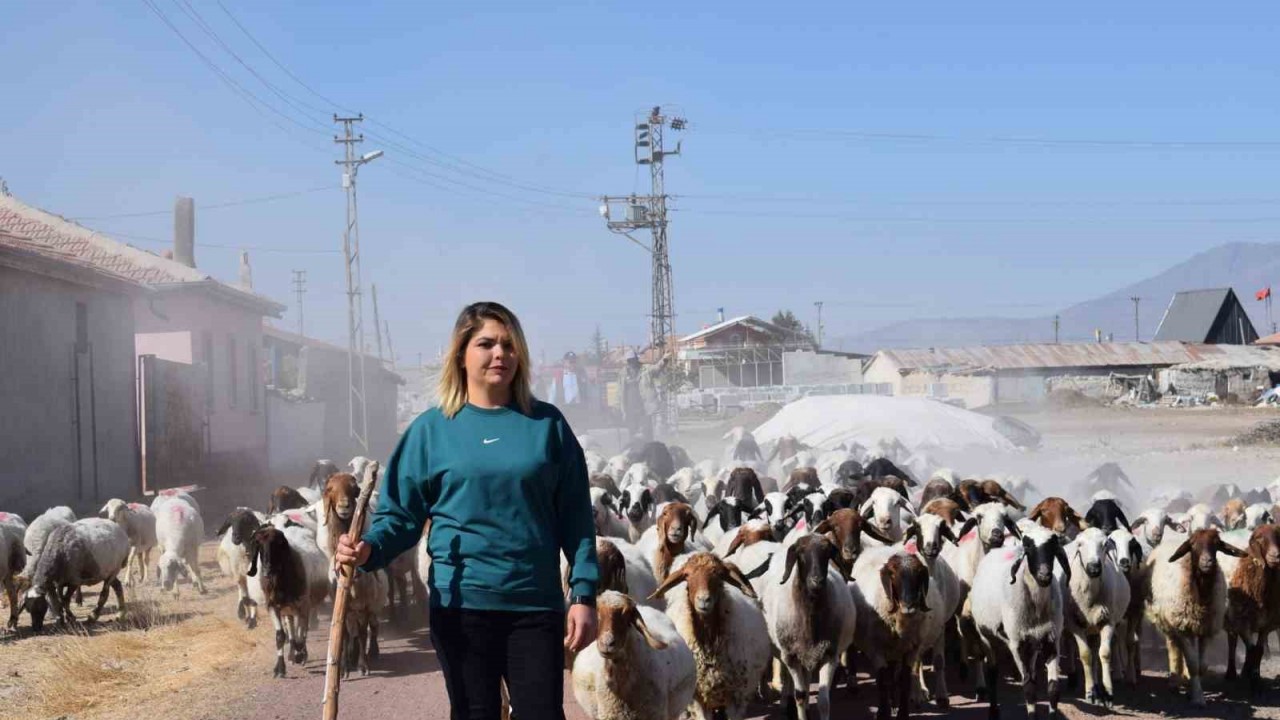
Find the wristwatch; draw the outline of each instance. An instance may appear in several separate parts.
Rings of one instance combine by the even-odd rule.
[[[593,608],[596,607],[596,597],[593,595],[575,595],[570,597],[570,605],[582,605]]]

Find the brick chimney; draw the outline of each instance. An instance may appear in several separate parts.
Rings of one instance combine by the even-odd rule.
[[[178,197],[175,203],[174,218],[174,241],[173,256],[176,261],[195,269],[196,265],[194,255],[194,202],[192,198]]]

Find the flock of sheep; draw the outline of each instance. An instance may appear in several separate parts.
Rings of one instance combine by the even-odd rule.
[[[762,448],[739,428],[722,457],[694,463],[681,448],[652,442],[606,459],[584,435],[600,567],[598,639],[570,661],[576,700],[593,719],[674,720],[687,712],[700,720],[739,720],[752,701],[780,701],[801,720],[806,717],[810,685],[817,684],[817,713],[829,720],[832,688],[863,670],[876,681],[878,717],[908,717],[913,706],[948,704],[947,663],[998,716],[1001,659],[1011,657],[1029,712],[1034,714],[1042,672],[1050,709],[1056,711],[1065,680],[1083,674],[1085,700],[1109,706],[1118,693],[1114,675],[1134,684],[1141,671],[1140,638],[1144,619],[1167,639],[1170,683],[1186,679],[1190,704],[1202,707],[1205,648],[1225,630],[1230,652],[1228,679],[1236,677],[1236,643],[1245,644],[1243,675],[1256,691],[1267,637],[1280,629],[1280,535],[1271,487],[1245,492],[1232,485],[1217,486],[1205,504],[1184,495],[1160,497],[1131,521],[1125,515],[1131,481],[1112,463],[1086,478],[1091,496],[1083,516],[1062,497],[1029,498],[1031,484],[1017,478],[960,480],[950,469],[934,469],[922,487],[904,468],[920,464],[897,442],[817,452],[788,437]],[[122,584],[146,582],[154,567],[159,585],[176,594],[182,576],[204,593],[197,555],[205,525],[195,498],[171,489],[147,505],[110,500],[97,518],[77,519],[66,506],[51,509],[29,523],[0,511],[0,579],[10,607],[9,630],[16,630],[22,610],[38,632],[50,608],[58,625],[76,622],[70,604],[81,588],[102,584],[93,622],[114,590],[121,618],[127,617]],[[333,552],[338,537],[349,530],[360,483],[375,481],[378,464],[356,457],[345,471],[319,460],[309,486],[276,489],[265,513],[242,506],[217,529],[219,566],[238,585],[237,615],[254,628],[260,608],[269,611],[276,630],[275,676],[285,675],[285,660],[307,662],[306,636],[333,587]],[[428,561],[424,541],[382,572],[356,575],[349,604],[344,670],[366,672],[378,655],[379,615],[424,597]]]
[[[153,568],[157,584],[177,596],[182,577],[201,593],[206,592],[199,565],[199,549],[206,531],[199,503],[184,490],[162,490],[149,506],[112,498],[95,518],[78,519],[68,506],[51,508],[28,524],[17,514],[0,512],[0,580],[10,609],[7,630],[16,632],[22,612],[29,613],[32,631],[41,632],[50,609],[59,628],[77,623],[70,601],[82,588],[102,584],[99,600],[86,620],[97,621],[112,591],[116,594],[119,621],[129,617],[122,586],[147,582]],[[217,561],[223,573],[234,580],[238,588],[237,613],[249,629],[256,627],[260,607],[270,613],[276,632],[275,676],[284,677],[286,652],[295,665],[307,662],[306,636],[316,622],[318,608],[332,596],[335,580],[332,557],[338,536],[349,530],[362,476],[373,482],[378,464],[357,456],[344,473],[329,460],[317,461],[310,484],[296,488],[282,486],[271,494],[266,513],[242,506],[231,512],[218,529]],[[348,604],[344,671],[369,671],[369,661],[377,658],[379,615],[390,608],[398,588],[401,612],[408,604],[410,587],[417,601],[426,600],[419,564],[426,552],[408,552],[384,572],[355,575]],[[160,551],[153,565],[152,553]]]
[[[1166,638],[1172,686],[1186,680],[1190,705],[1203,706],[1204,651],[1225,629],[1231,653],[1227,679],[1236,677],[1236,642],[1245,643],[1243,674],[1256,692],[1266,637],[1280,629],[1280,533],[1272,496],[1280,487],[1245,492],[1232,485],[1214,487],[1203,504],[1185,495],[1163,497],[1129,521],[1131,481],[1110,462],[1084,480],[1089,494],[1083,515],[1061,497],[1030,498],[1031,485],[1018,478],[960,480],[950,469],[934,469],[922,486],[904,468],[916,465],[898,443],[815,451],[788,437],[761,449],[748,432],[737,429],[723,457],[694,463],[681,448],[653,443],[607,459],[585,440],[601,570],[598,639],[571,661],[576,700],[593,719],[674,720],[687,711],[698,720],[738,720],[752,701],[782,702],[791,717],[806,718],[810,686],[816,682],[818,715],[829,720],[832,688],[842,679],[852,685],[859,669],[876,680],[878,717],[904,717],[927,702],[948,706],[947,661],[998,718],[1000,666],[1010,657],[1029,713],[1034,717],[1042,675],[1051,712],[1056,712],[1064,686],[1083,674],[1085,701],[1108,707],[1124,694],[1112,677],[1134,684],[1140,674],[1143,618]]]

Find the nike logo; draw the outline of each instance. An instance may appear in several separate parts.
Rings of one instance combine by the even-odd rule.
[[[491,444],[498,441],[501,438],[497,438],[487,439],[487,438],[482,441],[485,445]]]

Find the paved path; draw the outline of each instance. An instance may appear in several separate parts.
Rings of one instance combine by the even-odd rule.
[[[369,677],[354,675],[342,685],[341,717],[365,720],[449,720],[448,700],[426,627],[403,633],[384,623],[382,657]],[[1167,716],[1229,718],[1280,718],[1280,694],[1273,691],[1252,706],[1243,700],[1245,693],[1233,689],[1227,698],[1220,675],[1214,674],[1205,685],[1210,701],[1209,709],[1193,712],[1183,697],[1171,694],[1163,677],[1148,673],[1136,689],[1121,689],[1125,704],[1111,711],[1087,705],[1071,696],[1062,703],[1065,716],[1070,719],[1105,717],[1156,718]],[[322,630],[313,632],[309,644],[310,660],[305,668],[288,665],[289,678],[282,680],[269,679],[270,665],[263,665],[264,680],[251,689],[241,702],[227,706],[235,709],[221,717],[272,720],[315,720],[320,717],[324,681],[323,664],[328,618],[322,614]],[[864,677],[855,694],[842,687],[833,694],[833,720],[868,720],[875,717],[876,692],[873,684]],[[945,717],[963,720],[986,720],[988,707],[961,696],[952,696],[953,707],[945,712],[931,705],[912,715],[920,718]],[[1007,683],[1001,687],[1004,718],[1025,718],[1020,688]],[[565,691],[567,720],[588,720],[574,702],[566,673]],[[776,706],[751,708],[749,718],[785,718],[784,713]],[[1147,668],[1163,669],[1159,661],[1149,658]],[[816,720],[816,706],[811,703],[809,716]],[[953,689],[968,689],[953,680]]]

